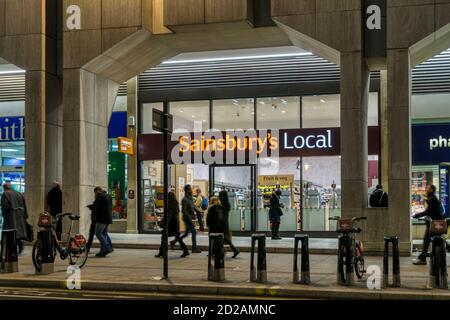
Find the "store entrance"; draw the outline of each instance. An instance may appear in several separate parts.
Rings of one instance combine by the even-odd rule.
[[[225,190],[228,192],[229,199],[231,206],[231,210],[229,216],[229,223],[231,231],[236,232],[249,232],[255,229],[255,216],[254,212],[255,204],[255,186],[254,182],[256,167],[254,166],[211,166],[211,179],[212,183],[211,188],[213,195],[218,196],[220,191]]]

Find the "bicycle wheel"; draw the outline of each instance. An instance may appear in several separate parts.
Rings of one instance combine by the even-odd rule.
[[[39,239],[34,243],[32,251],[32,258],[33,264],[37,272],[40,272],[41,270],[41,251],[42,245],[41,247],[41,242]]]
[[[69,241],[68,248],[67,253],[68,251],[69,261],[70,265],[75,265],[79,267],[81,269],[85,264],[87,260],[88,256],[88,252],[86,244],[86,240],[83,236],[79,235],[78,234],[75,238],[71,237]]]
[[[345,245],[341,245],[339,246],[338,261],[338,272],[340,273],[341,281],[344,283],[346,283],[346,276],[347,278],[346,269],[347,260],[346,257],[346,250]]]
[[[365,273],[364,258],[362,251],[362,248],[361,248],[359,243],[356,244],[355,257],[355,261],[354,266],[356,275],[358,279],[361,279]]]

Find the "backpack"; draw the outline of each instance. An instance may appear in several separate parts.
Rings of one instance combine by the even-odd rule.
[[[381,202],[383,197],[385,193],[383,191],[379,191],[377,190],[373,192],[370,197],[369,202],[370,207],[380,207]]]
[[[208,208],[208,199],[206,197],[202,196],[202,201],[201,206],[202,210],[207,210]]]

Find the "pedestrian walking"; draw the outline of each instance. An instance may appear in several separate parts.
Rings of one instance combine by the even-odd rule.
[[[62,191],[59,182],[55,181],[56,182],[53,182],[51,190],[48,192],[47,197],[47,202],[48,210],[51,216],[52,216],[55,220],[57,215],[62,213]],[[57,221],[56,228],[56,233],[58,240],[61,240],[62,228],[62,220],[61,218]]]
[[[1,198],[1,206],[3,218],[3,230],[7,230],[16,229],[16,238],[18,249],[19,254],[23,253],[24,248],[23,241],[25,239],[29,239],[31,235],[28,234],[29,230],[27,221],[28,217],[26,202],[24,196],[20,193],[14,190],[10,182],[6,182],[3,186],[3,190],[4,192]]]
[[[232,242],[232,231],[230,227],[229,226],[229,221],[230,217],[229,217],[231,209],[231,205],[229,201],[228,192],[225,190],[223,190],[219,192],[219,200],[221,205],[222,205],[224,212],[225,229],[224,236],[225,240],[224,242],[230,246],[234,253],[233,258],[235,258],[239,255],[240,251],[236,248]]]
[[[435,194],[437,188],[433,185],[428,185],[426,192],[426,204],[427,206],[425,210],[412,216],[415,220],[422,217],[429,217],[433,220],[437,220],[444,219],[441,210],[441,204]],[[429,247],[431,242],[430,230],[430,224],[427,220],[426,225],[426,229],[423,240],[422,251],[417,260],[412,264],[417,265],[427,265],[426,259]]]
[[[111,223],[112,225],[112,200],[110,196],[100,187],[96,187],[94,190],[95,198],[94,203],[89,207],[92,211],[93,216],[93,220],[95,220],[95,235],[100,242],[101,246],[100,252],[95,255],[98,257],[104,257],[113,251],[112,243],[108,233],[108,228]]]
[[[281,240],[282,238],[278,234],[281,221],[281,217],[283,214],[282,209],[284,206],[280,201],[280,197],[282,193],[278,188],[275,192],[273,192],[270,199],[269,218],[271,224],[272,240]]]
[[[208,209],[207,220],[207,225],[210,233],[220,233],[224,234],[224,243],[230,246],[234,253],[233,258],[236,258],[240,252],[234,246],[231,241],[229,237],[229,231],[227,218],[226,209],[221,203],[218,197],[212,197],[210,201],[210,205]]]
[[[174,246],[177,241],[180,245],[181,249],[183,250],[183,254],[180,256],[183,258],[190,255],[186,245],[180,236],[179,223],[179,211],[180,213],[179,205],[174,192],[169,192],[168,197],[168,209],[167,213],[168,221],[168,237],[175,237],[174,241],[172,246]],[[158,254],[154,256],[158,258],[163,257],[163,253],[162,240]],[[163,224],[165,227],[165,222],[163,218]]]
[[[192,219],[196,219],[196,215],[195,206],[193,202],[193,193],[191,185],[185,185],[184,190],[185,195],[182,200],[182,213],[183,221],[185,225],[186,229],[185,233],[181,236],[181,240],[188,236],[190,232],[192,236],[192,253],[201,253],[197,246],[197,242],[196,235],[197,235],[195,226]],[[173,240],[170,243],[172,247],[176,244]]]

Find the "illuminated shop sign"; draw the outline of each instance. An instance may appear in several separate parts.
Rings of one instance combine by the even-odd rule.
[[[340,155],[341,146],[340,135],[340,128],[313,128],[309,129],[256,130],[216,131],[197,133],[173,133],[169,142],[169,148],[170,160],[174,163],[197,163],[198,161],[210,164],[210,159],[223,161],[214,163],[228,164],[231,162],[236,163],[243,159],[245,163],[254,163],[258,157],[302,157],[325,156],[335,156]],[[141,134],[138,139],[138,154],[139,160],[161,160],[163,156],[163,140],[161,134]],[[374,155],[379,154],[379,127],[369,127],[369,154]]]
[[[11,141],[24,141],[25,120],[24,117],[0,117],[0,142]]]
[[[414,124],[412,127],[412,161],[414,165],[435,165],[444,162],[450,161],[450,123],[445,123],[443,124]]]

